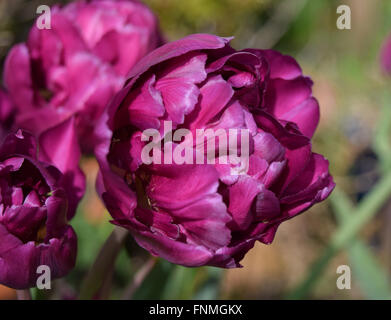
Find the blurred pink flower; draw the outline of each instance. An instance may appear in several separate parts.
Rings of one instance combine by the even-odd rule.
[[[79,31],[89,50],[106,62],[112,65],[117,74],[123,76],[127,75],[135,63],[163,42],[158,29],[158,25],[157,20],[153,13],[143,4],[139,1],[135,0],[99,0],[87,2],[83,1],[78,1],[71,3],[63,9],[63,13],[71,20],[75,23]]]
[[[7,92],[0,88],[0,144],[3,140],[3,139],[11,129],[13,125],[15,109],[14,108]]]
[[[79,138],[83,151],[92,151],[94,143],[93,129],[97,120],[112,97],[122,86],[126,75],[137,60],[160,44],[160,37],[156,18],[148,8],[137,1],[103,1],[96,0],[92,1],[79,1],[63,7],[53,7],[51,11],[51,29],[38,29],[36,25],[32,27],[27,42],[14,46],[9,53],[5,65],[4,80],[12,101],[17,108],[16,119],[17,127],[29,130],[35,134],[39,134],[47,129],[57,125],[74,115]]]

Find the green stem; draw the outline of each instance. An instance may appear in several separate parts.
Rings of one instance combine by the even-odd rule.
[[[330,261],[339,251],[349,244],[349,243],[361,229],[381,208],[391,195],[391,171],[380,180],[380,181],[362,201],[353,214],[349,217],[345,217],[344,221],[341,226],[332,238],[329,244],[321,256],[313,265],[309,275],[292,293],[288,295],[287,299],[299,299],[305,297],[311,290]]]
[[[137,290],[142,284],[146,278],[150,273],[153,269],[157,262],[158,261],[156,257],[151,256],[149,260],[140,268],[134,276],[131,283],[129,285],[125,290],[123,296],[122,295],[122,300],[130,300],[132,299],[134,294]]]
[[[391,171],[385,175],[366,197],[365,197],[356,210],[355,214],[351,215],[343,224],[341,229],[338,230],[332,240],[331,245],[335,246],[338,250],[343,248],[345,244],[349,242],[361,229],[382,207],[389,198],[391,194]]]
[[[122,247],[122,245],[128,232],[127,230],[119,227],[115,227],[113,231],[101,249],[92,267],[88,273],[82,284],[79,299],[83,300],[92,299],[105,282],[107,276],[110,276],[111,271],[114,267],[116,259]]]
[[[390,131],[391,127],[391,108],[389,104],[391,100],[390,94],[387,90],[383,97],[382,105],[382,109],[380,114],[380,118],[375,130],[375,134],[373,142],[373,147],[376,153],[379,158],[381,168],[383,172],[387,171],[390,167],[391,163],[391,152],[389,136]]]

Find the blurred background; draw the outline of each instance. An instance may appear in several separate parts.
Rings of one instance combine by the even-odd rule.
[[[159,16],[162,29],[170,41],[192,33],[208,32],[224,36],[236,36],[233,45],[237,50],[248,47],[274,48],[297,59],[306,75],[310,75],[314,82],[314,95],[320,102],[321,120],[313,142],[313,150],[326,156],[330,162],[330,169],[339,187],[329,200],[314,207],[304,214],[282,224],[272,245],[257,244],[242,262],[244,269],[222,270],[215,268],[183,268],[159,259],[141,286],[136,289],[131,286],[132,280],[138,269],[149,261],[149,255],[128,239],[116,262],[110,299],[119,299],[124,291],[131,292],[134,299],[271,299],[298,298],[323,299],[391,299],[391,201],[384,201],[375,209],[367,208],[367,218],[352,236],[344,236],[346,229],[343,219],[350,224],[359,212],[350,206],[359,206],[386,172],[387,166],[382,165],[381,145],[388,147],[388,132],[384,133],[384,110],[391,109],[391,82],[382,73],[379,66],[379,51],[384,40],[391,31],[391,1],[385,0],[191,0],[144,0]],[[72,224],[79,236],[79,250],[76,268],[67,278],[56,281],[52,291],[33,291],[36,299],[73,299],[78,291],[82,280],[113,227],[108,222],[110,218],[93,189],[98,166],[93,158],[82,159],[82,167],[88,178],[88,190]],[[0,67],[11,45],[25,40],[41,1],[0,0]],[[349,265],[352,271],[351,290],[339,290],[335,284],[338,276],[336,272],[338,265]],[[352,15],[351,30],[337,30],[337,7],[342,4],[350,5]],[[16,297],[14,291],[0,286],[0,299]],[[330,246],[336,235],[340,235],[339,249],[330,253]],[[69,2],[46,0],[47,5]]]

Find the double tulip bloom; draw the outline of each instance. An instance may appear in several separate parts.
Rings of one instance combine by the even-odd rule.
[[[252,49],[237,51],[230,47],[229,39],[200,33],[162,46],[145,57],[132,70],[126,85],[113,100],[96,130],[100,142],[95,151],[101,168],[97,184],[99,192],[113,218],[113,223],[128,229],[143,248],[174,263],[189,266],[209,265],[230,268],[240,266],[240,261],[257,240],[266,243],[271,243],[278,227],[282,222],[299,214],[327,197],[335,186],[328,170],[328,161],[322,156],[311,151],[311,139],[319,121],[319,106],[311,91],[312,81],[304,76],[296,61],[275,51]],[[250,134],[249,168],[246,174],[232,175],[230,164],[185,164],[143,163],[141,155],[143,147],[148,143],[141,139],[144,129],[155,129],[162,133],[163,121],[171,121],[174,129],[185,128],[192,132],[197,129],[247,129]]]
[[[32,287],[36,285],[38,267],[44,265],[50,268],[52,278],[64,277],[73,267],[76,259],[77,241],[75,232],[67,222],[67,216],[72,216],[74,208],[69,205],[77,193],[69,183],[68,177],[52,164],[56,163],[60,166],[66,166],[63,160],[57,163],[56,155],[52,154],[53,146],[44,138],[38,149],[34,136],[22,131],[16,133],[8,135],[0,149],[0,283],[16,289],[22,289]]]
[[[4,81],[16,109],[16,126],[37,134],[57,125],[74,115],[79,138],[84,151],[92,151],[94,143],[93,129],[97,120],[112,97],[122,86],[126,75],[136,62],[147,53],[158,46],[161,42],[156,19],[150,10],[138,1],[120,0],[116,1],[104,0],[78,1],[63,7],[52,7],[51,12],[51,29],[39,29],[35,24],[31,29],[27,42],[14,46],[8,56],[5,64]]]

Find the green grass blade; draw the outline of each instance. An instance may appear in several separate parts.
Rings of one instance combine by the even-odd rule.
[[[346,218],[334,235],[324,252],[314,263],[310,273],[305,280],[286,297],[289,299],[299,299],[305,297],[312,289],[332,258],[342,249],[349,245],[356,235],[367,222],[373,217],[389,198],[391,194],[391,173],[387,173],[363,200],[349,218]],[[346,202],[344,203],[338,203],[338,206],[349,208]],[[340,195],[337,190],[337,199]]]

